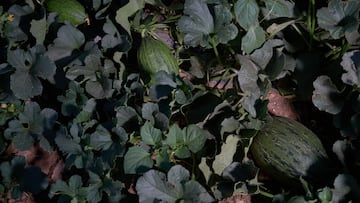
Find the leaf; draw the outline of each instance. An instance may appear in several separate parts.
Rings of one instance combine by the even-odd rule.
[[[101,78],[97,78],[97,81],[87,81],[85,86],[85,90],[92,96],[96,99],[100,99],[109,98],[111,97],[114,91],[114,90],[112,87],[112,83],[113,81],[111,79],[107,78],[102,75]]]
[[[243,103],[245,109],[254,117],[256,116],[255,102],[260,96],[260,89],[257,83],[258,77],[258,72],[260,68],[252,60],[247,57],[239,55],[238,54],[238,58],[241,64],[241,67],[238,73],[238,79],[241,90],[246,94],[246,97]]]
[[[120,51],[123,52],[127,52],[130,48],[131,45],[127,38],[129,38],[125,35],[121,34],[110,19],[107,19],[103,26],[103,30],[106,34],[101,40],[101,46],[105,48],[105,52],[107,49],[116,48]]]
[[[352,52],[348,52],[343,55],[341,65],[343,68],[345,72],[346,73],[343,73],[341,78],[344,83],[350,85],[360,87],[360,51],[350,51]]]
[[[31,25],[30,30],[31,34],[35,37],[36,41],[36,44],[43,44],[44,41],[46,36],[47,28],[47,23],[45,15],[44,17],[38,20],[33,19],[30,24]]]
[[[342,164],[342,165],[346,167],[347,166],[346,155],[346,151],[347,153],[350,148],[350,143],[345,140],[338,140],[333,144],[332,149],[332,150],[336,155],[338,159]]]
[[[215,18],[214,22],[215,26],[214,29],[216,40],[216,44],[218,43],[225,44],[236,37],[238,33],[238,29],[237,28],[232,22],[233,17],[231,12],[228,8],[221,4],[220,5],[216,5],[214,8]]]
[[[254,50],[260,47],[265,41],[265,32],[262,27],[258,24],[255,24],[250,27],[245,35],[242,39],[242,50],[243,50],[248,54],[252,52]]]
[[[71,80],[75,80],[78,76],[82,76],[85,78],[82,80],[95,80],[96,82],[96,72],[100,72],[101,66],[100,56],[92,54],[86,57],[84,62],[86,63],[83,65],[74,65],[67,70],[66,73],[66,77]]]
[[[295,7],[294,9],[295,4],[289,1],[281,0],[263,0],[263,1],[265,4],[266,10],[263,10],[264,14],[264,17],[265,15],[267,19],[272,19],[276,18],[285,17],[290,18],[295,17],[294,11]]]
[[[329,31],[330,35],[335,39],[339,39],[341,37],[346,33],[352,32],[358,30],[359,24],[358,22],[359,20],[360,2],[355,0],[346,1],[330,0],[328,6],[329,7],[324,7],[318,10],[316,15],[318,21],[319,27]]]
[[[265,42],[262,47],[254,51],[250,56],[252,60],[264,70],[266,68],[273,56],[274,50],[274,48],[278,47],[283,45],[283,42],[281,40],[275,39],[270,39]]]
[[[111,135],[108,130],[101,125],[98,125],[95,131],[95,132],[90,135],[90,146],[94,147],[95,150],[108,150],[111,146],[113,143],[113,139],[112,141]]]
[[[151,158],[151,154],[142,147],[140,146],[133,146],[128,149],[128,150],[124,157],[124,172],[128,174],[134,174],[143,173],[151,169],[154,163],[152,159]]]
[[[42,134],[46,130],[50,130],[53,126],[57,118],[57,114],[54,110],[46,108],[41,110],[39,105],[35,102],[25,104],[24,111],[19,114],[19,120],[13,120],[9,122],[9,127],[6,129],[4,134],[7,139],[12,139],[13,142],[16,148],[20,150],[28,150],[33,144],[37,140],[41,141],[41,143],[48,144],[46,140],[41,140],[46,138]]]
[[[184,15],[179,19],[178,23],[179,31],[185,34],[184,39],[184,43],[191,46],[195,47],[199,45],[205,47],[211,47],[208,41],[209,35],[214,32],[214,20],[210,12],[205,0],[186,0],[184,6]]]
[[[334,183],[333,196],[332,201],[335,202],[346,202],[351,200],[346,196],[352,196],[352,200],[357,201],[355,200],[360,200],[360,187],[355,178],[352,176],[348,174],[340,174],[335,178]]]
[[[286,28],[290,25],[291,25],[295,24],[296,20],[290,20],[279,24],[278,23],[274,23],[269,26],[266,30],[266,32],[270,34],[270,37],[267,38],[271,38]]]
[[[258,4],[257,4],[256,0],[237,0],[234,6],[234,10],[236,18],[240,25],[240,26],[246,30],[250,30],[254,25],[258,24],[259,8]]]
[[[85,95],[84,93],[84,89],[77,83],[73,81],[71,81],[70,80],[68,89],[66,91],[65,96],[61,95],[57,97],[58,101],[62,102],[61,107],[61,113],[65,116],[76,116],[80,111],[86,103],[88,99]]]
[[[131,107],[122,106],[117,109],[116,110],[117,127],[122,127],[129,122],[138,122],[138,115],[136,111]]]
[[[340,112],[343,106],[344,102],[343,97],[342,99],[341,93],[333,83],[329,77],[322,75],[324,76],[319,76],[313,83],[315,89],[313,92],[312,100],[315,106],[320,110],[325,111],[332,114],[336,114]]]
[[[11,75],[10,80],[10,87],[13,92],[15,96],[21,99],[27,99],[41,94],[43,87],[39,78],[45,79],[51,82],[54,82],[54,76],[56,71],[56,67],[54,63],[45,55],[45,49],[42,45],[38,45],[32,48],[28,52],[21,49],[17,49],[13,51],[8,51],[8,63],[16,69],[15,73]]]
[[[127,32],[129,35],[130,37],[131,35],[130,30],[130,26],[129,17],[130,17],[136,13],[138,11],[144,8],[145,4],[145,0],[142,0],[138,1],[130,1],[125,5],[117,10],[115,19],[117,23],[121,25]]]
[[[210,202],[214,201],[214,200],[201,185],[197,182],[193,180],[189,180],[190,176],[188,171],[180,165],[174,165],[169,171],[166,179],[166,175],[163,173],[155,170],[151,170],[145,173],[143,176],[139,178],[136,184],[136,189],[138,193],[139,197],[139,202],[152,202],[156,201],[167,202],[177,202],[181,200],[185,202]]]
[[[0,170],[3,177],[3,182],[8,188],[15,187],[11,184],[17,183],[18,185],[19,183],[20,193],[25,192],[30,192],[36,194],[47,188],[48,184],[47,175],[42,172],[40,168],[32,166],[25,167],[26,162],[25,161],[25,157],[21,156],[16,156],[9,162],[2,162],[0,165]]]
[[[233,161],[233,158],[237,150],[238,143],[240,140],[240,138],[238,136],[234,135],[228,135],[225,142],[221,145],[221,150],[219,154],[215,156],[215,160],[213,161],[212,168],[213,168],[215,173],[221,176],[225,168],[229,166]]]
[[[191,152],[196,153],[200,151],[204,146],[207,139],[204,132],[201,128],[194,124],[189,124],[191,125],[186,126],[183,130],[185,134],[184,140],[184,144],[188,147]]]
[[[160,145],[160,144],[162,140],[162,133],[160,130],[153,127],[150,122],[147,122],[141,127],[140,132],[141,138],[144,143],[148,145],[151,145],[156,146]]]
[[[79,49],[85,42],[85,37],[83,33],[79,30],[70,24],[66,24],[62,26],[58,30],[57,34],[57,38],[54,40],[54,44],[51,46],[49,46],[47,54],[51,60],[55,61],[71,55],[73,50]]]
[[[77,202],[78,201],[83,202],[86,198],[87,193],[86,188],[82,187],[82,181],[80,176],[78,175],[75,175],[71,176],[68,183],[62,180],[58,180],[54,183],[51,186],[50,191],[48,196],[51,198],[55,197],[54,196],[59,194],[62,195],[70,196],[73,200]]]
[[[170,127],[166,140],[163,142],[168,145],[174,150],[175,150],[175,155],[180,158],[187,158],[191,156],[191,152],[196,153],[200,151],[204,145],[207,139],[202,129],[193,124],[187,126],[182,129],[176,124],[175,124]]]
[[[65,130],[63,130],[58,132],[56,136],[55,141],[60,151],[64,153],[64,154],[73,155],[71,154],[77,155],[82,153],[82,148],[79,143],[79,141],[81,140],[77,139],[77,136],[73,131],[72,136],[74,137],[69,137],[71,136],[67,135]],[[71,129],[74,129],[73,125]]]

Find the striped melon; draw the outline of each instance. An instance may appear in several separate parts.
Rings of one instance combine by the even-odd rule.
[[[250,148],[250,151],[255,162],[258,166],[261,169],[276,180],[286,185],[298,185],[300,177],[312,182],[318,182],[323,180],[323,172],[327,170],[327,163],[328,157],[322,144],[318,137],[310,130],[300,123],[296,121],[281,117],[273,117],[272,121],[266,124],[257,134],[254,138]]]

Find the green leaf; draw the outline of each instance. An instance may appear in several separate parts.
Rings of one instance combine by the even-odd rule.
[[[355,0],[346,1],[330,0],[328,6],[329,7],[323,7],[317,11],[317,17],[318,23],[320,28],[327,30],[334,39],[338,39],[346,34],[344,33],[349,33],[358,30],[359,24],[358,22],[359,20],[360,2]]]
[[[214,28],[216,44],[218,43],[225,44],[236,37],[238,33],[238,31],[237,27],[233,24],[232,23],[233,17],[231,12],[228,8],[223,5],[219,4],[221,5],[216,5],[214,8],[215,18],[214,22],[215,26]]]
[[[76,116],[81,110],[86,103],[88,99],[85,95],[84,93],[84,89],[77,83],[73,81],[69,81],[69,87],[66,91],[65,96],[61,95],[57,97],[58,101],[62,102],[61,107],[61,113],[65,116]]]
[[[159,146],[162,140],[162,132],[158,129],[154,127],[153,126],[150,122],[146,122],[141,128],[140,133],[142,141],[146,144],[148,145]]]
[[[236,17],[237,21],[239,22],[240,26],[246,30],[250,30],[254,25],[258,24],[259,8],[258,4],[257,4],[256,0],[237,0],[234,6],[234,10]]]
[[[115,48],[120,49],[118,50],[122,52],[126,52],[130,49],[131,45],[126,35],[122,35],[110,19],[107,19],[103,26],[103,30],[106,34],[101,40],[101,46],[105,48],[105,52],[108,49]]]
[[[211,202],[215,200],[207,193],[206,189],[197,182],[193,180],[189,180],[190,176],[189,172],[183,167],[180,165],[174,165],[169,171],[166,179],[166,175],[163,173],[155,170],[151,170],[147,172],[141,177],[138,180],[136,184],[136,189],[138,193],[139,197],[139,202],[157,201],[168,202],[177,202],[181,200],[185,202]]]
[[[219,175],[222,175],[223,172],[226,167],[227,167],[234,161],[233,158],[237,150],[238,143],[240,140],[240,138],[238,136],[234,135],[228,135],[225,142],[222,144],[220,153],[219,154],[215,156],[215,160],[213,161],[212,168],[213,168],[215,173]]]
[[[169,132],[166,139],[164,143],[168,145],[174,150],[175,150],[175,155],[180,158],[187,158],[191,156],[191,155],[190,151],[194,153],[196,153],[201,150],[205,143],[207,138],[206,137],[204,133],[200,128],[193,124],[190,125],[182,129],[181,130],[179,126],[175,124],[170,127]]]
[[[57,114],[54,110],[46,108],[41,110],[39,105],[35,102],[30,102],[25,105],[24,111],[19,114],[19,120],[13,120],[9,122],[9,127],[6,129],[4,134],[7,139],[12,139],[13,142],[16,148],[20,150],[28,150],[33,144],[37,140],[41,141],[40,144],[42,143],[47,144],[43,146],[48,145],[47,141],[41,139],[45,139],[42,133],[46,130],[51,130],[57,118]],[[51,150],[47,147],[46,147],[46,150]]]
[[[54,76],[56,71],[56,67],[54,63],[45,55],[45,49],[42,45],[38,45],[32,48],[28,52],[21,49],[17,49],[13,51],[8,51],[8,63],[16,69],[15,73],[11,75],[10,82],[10,87],[13,92],[15,96],[21,99],[27,99],[42,94],[43,87],[39,78],[54,82]]]
[[[86,83],[85,90],[92,96],[97,99],[99,99],[110,98],[112,95],[114,91],[114,90],[112,87],[112,80],[103,76],[100,77],[102,78],[98,78],[97,81],[87,81]]]
[[[340,91],[336,87],[328,76],[322,75],[324,76],[320,76],[313,82],[314,88],[312,99],[314,105],[320,110],[325,111],[332,114],[336,114],[340,112],[344,104],[344,101]]]
[[[143,173],[147,171],[153,167],[154,162],[151,158],[151,154],[141,146],[133,146],[128,149],[128,150],[124,157],[124,169],[125,173],[130,174],[134,174]]]
[[[8,189],[9,187],[10,189],[13,180],[11,179],[16,178],[17,178],[23,173],[25,166],[26,163],[25,158],[24,156],[15,156],[11,161],[7,162],[6,161],[1,163],[0,165],[0,169],[3,180],[2,181]]]
[[[110,148],[113,143],[113,141],[111,137],[111,135],[108,130],[101,125],[98,125],[95,131],[95,132],[90,135],[90,146],[91,146],[96,150],[106,150]]]
[[[74,65],[67,70],[66,73],[66,77],[71,80],[75,80],[77,77],[82,76],[84,77],[83,81],[88,80],[96,80],[96,72],[100,72],[101,66],[100,56],[92,54],[86,57],[84,63],[86,64],[82,65]]]
[[[257,83],[258,77],[258,72],[260,69],[257,64],[253,62],[250,58],[244,56],[238,55],[241,65],[240,71],[238,73],[238,79],[241,90],[245,93],[245,98],[243,102],[244,108],[254,117],[256,116],[256,112],[255,105],[256,100],[260,98],[261,92],[260,93],[260,88]]]
[[[57,38],[53,41],[55,43],[51,46],[49,46],[47,54],[51,60],[55,61],[71,55],[73,50],[79,49],[85,42],[85,37],[83,33],[79,30],[70,24],[66,24],[62,26],[58,30],[57,34]]]
[[[184,15],[179,19],[178,24],[180,32],[185,33],[184,39],[184,43],[191,46],[195,47],[199,45],[205,47],[212,47],[209,43],[209,35],[214,32],[214,20],[210,12],[205,0],[186,0],[184,6]]]
[[[344,83],[350,85],[360,87],[360,51],[350,51],[352,52],[348,52],[343,55],[341,65],[343,68],[345,72],[346,73],[343,73],[341,78]]]
[[[86,188],[87,192],[87,199],[92,203],[96,203],[101,202],[104,193],[108,193],[108,202],[113,203],[120,202],[120,200],[123,196],[124,195],[120,192],[123,188],[123,184],[119,181],[113,180],[112,178],[105,176],[106,177],[101,177],[97,174],[89,170],[88,172],[89,176],[89,186]]]
[[[69,196],[73,199],[72,200],[77,202],[78,201],[82,202],[87,199],[86,198],[87,193],[86,188],[82,187],[82,180],[80,176],[78,175],[75,175],[71,176],[68,183],[60,179],[51,185],[50,191],[48,197],[52,198],[56,195],[64,195]]]
[[[46,36],[47,29],[47,25],[46,16],[44,16],[44,17],[38,20],[33,19],[30,24],[31,25],[30,30],[30,31],[35,38],[37,44],[43,44],[44,41]]]
[[[346,196],[350,196],[352,195],[354,200],[360,200],[360,186],[352,175],[346,174],[339,174],[335,179],[333,185],[334,183],[333,196],[332,201],[335,202],[346,202],[350,201],[350,198]]]
[[[263,0],[263,1],[265,4],[266,9],[264,10],[263,11],[267,19],[271,19],[275,18],[284,17],[290,18],[295,17],[294,10],[296,9],[294,8],[295,4],[289,1],[283,0]]]
[[[139,120],[137,112],[131,107],[122,106],[122,107],[117,108],[116,111],[117,127],[122,127],[126,124],[130,122],[136,122],[136,125],[139,121]]]
[[[258,24],[253,24],[248,30],[244,37],[243,35],[242,42],[242,49],[248,54],[252,52],[254,50],[260,47],[265,41],[265,32],[262,27]]]
[[[283,45],[283,42],[281,40],[275,39],[270,39],[265,42],[261,48],[257,49],[250,55],[252,60],[259,66],[264,70],[267,66],[272,58],[274,54],[274,48],[278,47]]]
[[[207,138],[204,132],[201,128],[194,124],[191,124],[184,128],[183,130],[185,134],[184,141],[184,143],[188,148],[191,152],[196,153],[200,151],[204,146],[207,139]]]
[[[72,133],[73,138],[69,136],[71,135],[67,135],[65,130],[62,130],[61,132],[60,130],[56,136],[55,141],[60,151],[64,153],[65,154],[72,155],[77,155],[82,153],[82,148],[80,144],[79,143],[80,141],[76,134]],[[71,128],[74,129],[74,127]]]
[[[319,192],[318,190],[318,195],[317,193],[319,200],[323,203],[330,203],[332,199],[332,192],[330,188],[329,187],[326,187],[322,188]]]
[[[145,4],[145,0],[142,0],[138,1],[130,1],[125,5],[117,10],[115,19],[117,23],[121,25],[127,32],[129,35],[130,36],[131,36],[130,29],[131,25],[130,27],[129,17],[133,16],[136,12],[144,8]]]

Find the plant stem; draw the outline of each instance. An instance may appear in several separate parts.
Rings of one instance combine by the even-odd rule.
[[[222,62],[220,58],[219,53],[217,49],[217,47],[215,41],[213,37],[210,37],[210,43],[212,47],[215,54],[217,60],[220,65],[222,66]]]
[[[309,49],[311,50],[312,48],[314,36],[315,30],[315,25],[316,21],[315,16],[316,15],[315,12],[316,12],[315,7],[315,0],[309,0],[309,4],[307,16],[307,24],[310,35],[309,44]]]
[[[259,194],[269,198],[273,198],[275,196],[273,194],[266,192],[262,190],[259,190]]]

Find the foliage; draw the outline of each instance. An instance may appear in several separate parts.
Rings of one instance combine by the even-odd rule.
[[[181,202],[214,202],[240,193],[250,195],[254,202],[359,202],[360,138],[360,51],[359,17],[360,3],[356,0],[307,1],[273,0],[142,0],[136,1],[86,0],[73,0],[75,12],[68,12],[67,5],[47,8],[47,1],[15,0],[0,2],[0,201],[6,202],[20,198],[24,194],[32,195],[37,202],[152,202],[156,201]],[[269,119],[267,95],[272,87],[282,94],[294,98],[303,122],[319,135],[333,163],[333,168],[321,170],[334,170],[326,185],[311,185],[302,180],[303,190],[293,189],[266,177],[252,160],[249,150],[253,137]],[[137,51],[144,36],[165,42],[180,69],[179,73],[156,72],[153,83],[146,83],[146,75],[137,62]],[[59,154],[64,165],[58,178],[52,179],[51,172],[35,165],[25,154],[34,146]]]

